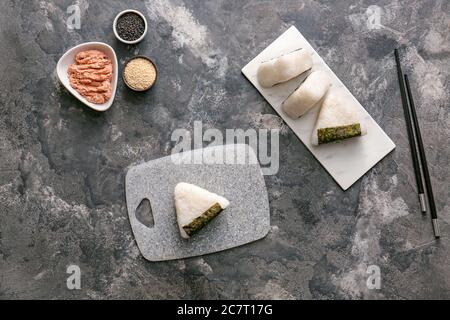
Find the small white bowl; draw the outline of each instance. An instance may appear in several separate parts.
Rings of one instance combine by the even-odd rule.
[[[56,69],[59,80],[72,95],[89,107],[97,111],[105,111],[110,108],[114,100],[118,79],[118,64],[116,55],[114,49],[105,43],[97,42],[88,42],[76,46],[68,50],[58,61]],[[82,51],[86,51],[87,50],[98,50],[103,52],[112,60],[113,73],[111,83],[112,90],[110,99],[105,104],[95,104],[88,101],[73,88],[70,84],[67,72],[70,65],[74,63],[76,54]]]
[[[130,9],[126,9],[128,10],[121,11],[115,18],[113,24],[113,29],[115,37],[120,41],[126,44],[135,44],[141,41],[145,36],[147,32],[147,21],[144,15],[140,12],[136,10]],[[133,41],[128,41],[121,38],[118,34],[116,27],[118,19],[118,18],[127,13],[134,13],[138,15],[143,19],[144,23],[145,26],[144,31],[140,38],[137,39]]]

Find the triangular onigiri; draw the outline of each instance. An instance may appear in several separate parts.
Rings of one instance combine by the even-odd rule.
[[[176,185],[174,193],[176,211],[178,224],[181,235],[184,238],[188,238],[200,230],[220,213],[224,209],[229,205],[229,201],[223,197],[192,184],[181,182]]]
[[[312,135],[311,141],[313,145],[318,145],[331,142],[339,141],[358,136],[366,135],[367,131],[363,115],[355,100],[348,95],[336,92],[329,92],[325,98],[321,107]]]

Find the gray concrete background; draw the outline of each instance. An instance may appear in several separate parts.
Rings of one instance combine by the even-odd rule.
[[[213,1],[187,0],[117,1],[16,1],[6,0],[0,2],[0,147],[0,298],[190,298],[194,299],[227,298],[343,299],[354,298],[450,298],[450,209],[449,148],[450,126],[449,104],[450,88],[450,3],[446,1]],[[169,137],[175,128],[191,129],[194,120],[202,120],[206,128],[280,128],[280,169],[277,175],[266,177],[271,209],[272,230],[264,240],[240,248],[198,258],[159,263],[146,262],[139,253],[128,222],[124,194],[124,173],[129,164],[168,155],[173,145]],[[311,43],[397,145],[396,149],[346,192],[342,191],[251,85],[240,73],[240,68],[291,25],[295,25]],[[139,95],[129,92],[120,80],[114,106],[106,113],[95,113],[75,100],[58,82],[54,71],[58,58],[71,47],[85,41],[105,41],[115,48],[121,63],[135,54],[147,54],[155,59],[160,70],[157,85],[149,92]],[[394,47],[401,47],[405,72],[409,72],[421,122],[443,235],[440,241],[434,241],[429,217],[419,214],[415,184],[392,52]],[[114,39],[111,26],[115,14],[125,8],[137,8],[147,15],[150,28],[144,42],[136,46],[125,46]],[[66,286],[66,267],[71,264],[80,265],[82,290],[69,291]],[[66,30],[67,7],[74,3],[81,7],[81,30]],[[381,290],[369,290],[366,285],[368,265],[378,265],[381,269]],[[381,10],[380,26],[372,25],[366,10]]]

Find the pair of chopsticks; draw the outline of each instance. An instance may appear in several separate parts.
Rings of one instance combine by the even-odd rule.
[[[396,48],[394,52],[396,63],[401,96],[411,151],[417,186],[421,210],[424,214],[427,210],[423,182],[424,179],[429,205],[435,239],[440,237],[440,233],[437,214],[430,176],[429,172],[419,125],[410,86],[408,76],[402,72],[398,50]],[[423,181],[422,179],[422,170],[423,172]]]

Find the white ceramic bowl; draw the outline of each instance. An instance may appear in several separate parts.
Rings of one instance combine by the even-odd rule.
[[[121,11],[115,18],[113,24],[113,28],[114,34],[118,40],[126,44],[135,44],[141,41],[145,36],[147,32],[148,27],[147,26],[147,21],[144,15],[140,12],[136,10],[130,9],[126,9],[128,10]],[[128,41],[123,39],[119,36],[116,28],[117,22],[119,17],[127,13],[134,13],[138,15],[143,19],[144,23],[145,26],[144,31],[140,38],[137,39],[133,41]]]
[[[66,88],[70,92],[79,100],[89,107],[97,111],[105,111],[110,108],[114,100],[118,79],[118,64],[116,55],[114,49],[105,43],[97,42],[88,42],[76,46],[68,50],[58,61],[56,69],[59,80]],[[111,84],[112,90],[110,99],[105,104],[95,104],[88,101],[73,88],[71,87],[67,72],[70,65],[74,63],[76,54],[86,50],[98,50],[103,52],[111,59],[113,67],[113,72]]]

